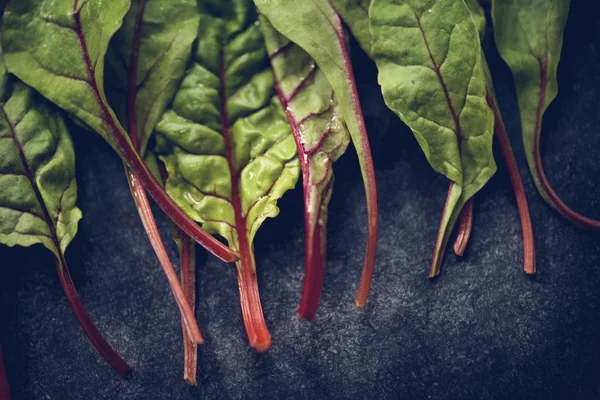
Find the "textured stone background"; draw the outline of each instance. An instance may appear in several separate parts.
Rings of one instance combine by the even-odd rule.
[[[79,233],[66,255],[84,304],[107,338],[136,370],[130,380],[120,379],[97,354],[73,319],[56,278],[51,257],[44,249],[0,249],[1,336],[14,399],[158,399],[293,398],[516,399],[600,399],[600,250],[598,236],[573,227],[545,204],[535,190],[525,164],[511,74],[492,48],[489,53],[500,101],[525,182],[534,224],[539,272],[533,280],[523,275],[521,233],[514,199],[504,165],[476,199],[474,233],[466,256],[460,260],[449,254],[437,281],[425,278],[448,183],[429,168],[410,132],[385,108],[375,82],[373,67],[359,51],[353,54],[374,152],[380,198],[381,226],[377,267],[372,294],[366,310],[356,310],[352,302],[360,272],[364,239],[364,199],[355,157],[350,151],[336,166],[337,181],[330,209],[329,260],[320,312],[312,324],[295,317],[303,273],[303,234],[301,189],[297,189],[282,200],[280,218],[266,222],[255,242],[263,308],[273,336],[273,350],[260,356],[248,349],[240,313],[234,268],[199,252],[197,316],[208,343],[199,350],[199,387],[191,388],[182,381],[181,323],[165,278],[147,242],[130,197],[120,161],[100,138],[81,131],[76,134],[80,204],[84,214]],[[587,1],[573,1],[559,74],[560,92],[544,118],[543,137],[544,160],[551,182],[569,205],[590,217],[600,218],[600,134],[600,31]],[[163,231],[167,232],[165,218],[159,218]]]

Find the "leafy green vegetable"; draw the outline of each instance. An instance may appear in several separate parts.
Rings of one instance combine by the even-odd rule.
[[[276,203],[286,190],[293,188],[299,176],[300,169],[295,144],[283,107],[275,94],[273,76],[270,69],[262,35],[251,0],[214,0],[201,3],[200,29],[194,59],[172,103],[172,108],[165,113],[157,126],[157,151],[168,172],[166,190],[177,203],[209,232],[220,234],[240,254],[237,269],[243,316],[250,344],[256,351],[265,351],[270,347],[271,339],[265,323],[259,296],[252,242],[256,231],[266,218],[276,216],[279,211]]]
[[[375,262],[377,242],[377,198],[375,178],[369,142],[351,65],[345,36],[339,17],[329,0],[255,0],[256,7],[270,22],[274,28],[306,51],[315,61],[329,82],[339,102],[339,106],[357,152],[361,168],[367,200],[368,230],[367,246],[362,276],[356,298],[357,306],[365,306],[371,284]]]
[[[486,59],[484,58],[484,67],[486,75],[486,95],[488,104],[494,113],[495,120],[494,131],[505,161],[517,203],[523,235],[524,263],[524,271],[528,274],[534,274],[536,270],[535,257],[535,249],[532,225],[528,204],[524,188],[517,164],[506,129],[498,104],[495,93],[493,81]],[[486,25],[485,14],[483,10],[476,1],[467,1],[466,3],[475,21],[482,21],[477,24],[481,39],[485,38]]]
[[[529,166],[533,179],[541,195],[551,206],[576,225],[592,229],[600,229],[600,222],[583,216],[573,210],[563,202],[554,190],[546,177],[541,156],[540,142],[543,113],[558,94],[557,71],[563,39],[563,31],[567,20],[570,4],[570,0],[535,0],[524,2],[513,0],[505,0],[492,2],[492,13],[496,44],[500,54],[510,67],[514,76],[520,111],[524,145]]]
[[[369,7],[372,0],[333,0],[332,2],[336,10],[353,35],[357,40],[361,48],[371,57],[372,41],[372,37],[369,25]]]
[[[181,283],[186,300],[192,308],[192,312],[194,311],[196,278],[195,273],[195,242],[186,234],[176,227],[173,237],[177,245],[180,257]],[[182,317],[182,331],[184,347],[184,380],[190,384],[195,386],[197,383],[197,360],[198,346],[189,333],[184,319]]]
[[[277,32],[265,18],[261,16],[260,22],[274,75],[276,91],[283,105],[296,142],[303,175],[306,236],[305,240],[306,260],[304,285],[298,313],[302,318],[313,319],[317,309],[323,282],[326,254],[327,212],[329,202],[333,189],[334,179],[332,165],[346,150],[350,138],[332,88],[322,71],[317,67],[313,59],[302,49]]]
[[[118,122],[112,110],[107,103],[103,85],[104,59],[110,39],[119,28],[129,7],[129,0],[18,0],[7,5],[2,28],[2,38],[5,51],[5,62],[9,71],[34,88],[47,98],[72,114],[106,139],[140,180],[145,188],[167,214],[179,227],[214,254],[225,261],[234,261],[237,255],[201,229],[175,205],[142,161],[130,142],[127,134]]]
[[[407,0],[401,1],[373,0],[370,7],[370,18],[373,41],[372,55],[378,66],[379,74],[378,78],[386,104],[411,128],[432,167],[452,181],[443,214],[429,275],[433,277],[439,273],[443,252],[453,227],[463,206],[490,178],[496,170],[492,152],[492,140],[494,117],[486,102],[486,85],[482,51],[476,27],[464,2],[451,0]]]
[[[119,83],[112,97],[113,102],[122,105],[116,110],[121,110],[120,117],[123,124],[128,126],[128,134],[135,149],[143,156],[151,133],[174,93],[180,80],[184,75],[186,61],[190,58],[192,45],[198,29],[199,13],[195,1],[187,0],[182,2],[133,0],[131,7],[126,15],[122,26],[111,41],[109,70]],[[202,343],[203,339],[194,316],[193,309],[187,300],[161,237],[144,189],[135,174],[126,166],[126,174],[137,209],[151,244],[167,277],[176,301],[179,306],[188,339],[196,343]]]
[[[58,111],[30,88],[7,75],[0,56],[0,188],[0,243],[10,246],[29,246],[41,244],[53,253],[57,260],[57,271],[66,296],[79,323],[102,356],[122,375],[128,375],[130,368],[104,339],[85,310],[72,282],[64,256],[65,250],[76,234],[78,223],[82,215],[76,204],[77,193],[74,150],[64,122]]]

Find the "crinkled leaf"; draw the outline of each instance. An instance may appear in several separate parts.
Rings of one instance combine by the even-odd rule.
[[[310,56],[304,50],[276,31],[266,19],[261,16],[260,22],[274,75],[276,91],[283,105],[296,142],[303,175],[306,240],[306,268],[303,292],[299,311],[299,315],[310,319],[314,317],[319,300],[325,264],[327,210],[333,187],[333,164],[345,151],[350,140],[349,133],[343,120],[337,99],[329,82]]]
[[[549,204],[574,223],[587,228],[600,229],[600,222],[585,217],[570,209],[554,191],[545,175],[541,155],[540,143],[543,115],[549,105],[555,98],[558,92],[557,72],[563,40],[563,34],[568,15],[570,4],[570,0],[533,0],[525,2],[514,0],[503,0],[492,2],[492,16],[494,24],[494,36],[499,53],[509,66],[514,76],[520,112],[523,141],[530,170],[539,192]]]
[[[118,372],[125,376],[130,372],[130,368],[110,346],[97,329],[81,303],[67,268],[64,253],[68,245],[75,236],[82,213],[76,205],[77,191],[75,172],[75,157],[71,140],[59,110],[30,88],[8,76],[4,68],[2,56],[0,51],[0,188],[0,243],[10,246],[29,246],[41,243],[57,257],[57,271],[66,296],[79,323],[97,349]]]
[[[140,154],[144,154],[149,137],[173,96],[184,73],[191,54],[192,46],[198,32],[199,12],[196,0],[184,0],[176,2],[169,0],[132,0],[130,10],[125,16],[122,27],[116,32],[110,44],[108,70],[115,78],[115,82],[109,84],[116,86],[117,92],[114,98],[115,110],[122,110],[118,115],[123,126],[127,126],[131,137],[136,136]]]
[[[333,0],[332,3],[342,19],[358,42],[361,48],[371,57],[372,37],[369,26],[369,16],[368,12],[371,0]]]
[[[359,307],[366,303],[374,268],[377,242],[377,198],[374,173],[369,142],[351,65],[344,31],[338,15],[329,0],[255,0],[256,7],[270,22],[274,28],[306,51],[315,61],[331,85],[339,102],[339,106],[349,131],[358,156],[366,192],[368,219],[368,239],[363,272],[356,300]]]
[[[13,82],[6,74],[4,68],[0,65],[1,92],[0,135],[0,221],[0,243],[10,246],[30,246],[34,244],[41,244],[54,253],[59,260],[76,233],[78,222],[83,214],[76,205],[77,191],[75,175],[75,157],[72,143],[64,122],[57,109],[47,103],[42,97],[20,82]]]
[[[177,225],[210,251],[222,259],[232,261],[236,259],[236,254],[204,232],[175,205],[146,167],[129,141],[127,134],[118,122],[112,110],[107,104],[104,88],[104,59],[110,39],[119,28],[130,4],[128,0],[21,0],[11,2],[6,9],[2,31],[2,38],[5,51],[5,59],[8,69],[47,98],[74,115],[106,139],[138,177],[148,192]]]
[[[492,151],[492,141],[494,117],[486,102],[486,83],[482,52],[477,29],[464,2],[452,0],[405,0],[401,1],[373,0],[370,9],[371,31],[373,35],[373,55],[379,70],[378,80],[381,85],[385,102],[411,129],[433,168],[454,182],[443,216],[437,248],[442,251],[462,207],[491,177],[496,169]],[[439,273],[439,266],[430,271],[431,276]],[[439,260],[434,260],[434,265],[439,264]]]
[[[172,102],[172,108],[165,112],[157,127],[157,150],[168,171],[166,189],[173,199],[208,231],[224,237],[234,249],[239,251],[241,259],[237,264],[245,323],[251,345],[261,352],[270,346],[270,338],[265,326],[257,290],[252,242],[256,231],[267,217],[275,217],[278,213],[277,200],[288,190],[295,186],[300,170],[295,143],[282,106],[276,94],[262,34],[251,1],[245,0],[215,1],[202,2],[198,41],[193,63],[188,70]]]

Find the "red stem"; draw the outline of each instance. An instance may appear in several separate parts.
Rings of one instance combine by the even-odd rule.
[[[361,139],[358,143],[354,142],[354,145],[362,150],[364,157],[361,163],[364,171],[363,177],[364,181],[367,203],[367,225],[368,232],[365,256],[361,277],[355,300],[357,306],[362,308],[366,304],[371,287],[376,258],[378,221],[378,212],[376,183],[374,169],[368,136],[354,76],[344,29],[337,13],[335,15],[334,28],[344,61],[345,71],[347,75],[347,81],[351,89],[353,106],[355,112]]]
[[[255,267],[254,257],[248,247],[248,239],[240,237],[240,253],[241,257],[240,261],[236,263],[238,274],[238,282],[243,318],[250,346],[259,352],[263,352],[267,350],[271,347],[271,337],[265,322],[261,305],[256,274]]]
[[[0,346],[0,400],[11,400],[11,397],[5,368],[4,363],[3,352],[1,344]]]
[[[311,168],[312,153],[308,152],[304,146],[300,125],[316,115],[312,113],[298,122],[291,108],[289,103],[303,86],[307,78],[302,79],[290,95],[286,95],[281,88],[277,76],[275,76],[275,89],[285,111],[296,145],[301,165],[303,184],[305,232],[305,273],[301,298],[297,316],[310,320],[314,319],[319,304],[324,278],[326,259],[326,215],[321,214],[327,210],[322,210],[322,202],[327,190],[331,190],[331,186],[327,186],[323,193],[319,193],[319,183],[313,183]],[[285,52],[282,51],[294,43],[290,41],[288,44],[278,49],[269,56],[271,60]],[[318,150],[327,134],[325,131],[319,142],[313,147],[313,151]],[[309,74],[313,74],[317,66],[313,64],[313,68]],[[319,204],[315,213],[315,204]]]
[[[178,235],[181,245],[180,253],[181,273],[181,283],[185,296],[193,311],[195,306],[195,287],[196,283],[195,268],[195,243],[184,233],[178,230]],[[184,380],[193,386],[197,385],[197,344],[192,340],[185,325],[185,321],[182,317],[182,322],[184,349]]]
[[[194,316],[193,309],[187,299],[182,288],[173,265],[168,255],[154,218],[146,193],[137,176],[126,168],[126,173],[130,189],[143,225],[153,249],[164,271],[182,316],[182,320],[191,340],[196,343],[203,343],[203,339]],[[137,75],[139,51],[139,41],[146,1],[140,0],[133,37],[133,45],[129,68],[130,68],[128,99],[128,132],[132,145],[136,151],[140,151],[140,143],[138,135],[136,110],[137,92]]]
[[[125,378],[131,373],[131,368],[112,348],[106,341],[96,327],[83,306],[80,298],[76,290],[68,269],[64,260],[57,261],[57,272],[66,297],[79,324],[87,335],[92,343],[99,352],[115,370]]]
[[[127,135],[121,129],[113,114],[108,108],[98,86],[93,65],[89,53],[86,40],[81,23],[80,10],[73,8],[73,17],[75,25],[74,30],[78,36],[82,53],[88,69],[88,82],[102,111],[104,121],[110,127],[114,146],[132,172],[138,177],[144,188],[173,222],[196,241],[210,252],[225,262],[232,262],[238,259],[237,253],[221,243],[216,239],[201,229],[198,224],[186,215],[167,194],[162,186],[150,172],[133,147]]]
[[[536,117],[533,146],[532,150],[533,154],[533,167],[537,179],[535,180],[542,195],[549,203],[554,208],[566,218],[576,225],[582,228],[596,230],[600,230],[600,221],[586,217],[578,213],[565,204],[552,187],[546,176],[541,155],[540,143],[541,131],[541,121],[543,112],[546,90],[548,82],[547,71],[547,56],[543,60],[539,60],[540,76],[540,90],[538,106]]]
[[[469,241],[472,232],[473,222],[473,200],[469,199],[465,205],[461,213],[458,229],[457,236],[453,247],[454,251],[457,256],[463,256]]]
[[[192,309],[190,304],[186,298],[175,269],[169,257],[159,232],[147,198],[144,189],[139,183],[136,176],[128,171],[127,174],[131,192],[135,201],[141,220],[150,242],[166,276],[188,331],[193,341],[200,344],[204,342]]]
[[[523,184],[518,167],[510,142],[503,120],[493,94],[487,91],[487,100],[494,113],[495,121],[495,134],[500,146],[508,171],[513,188],[518,208],[522,230],[524,251],[524,273],[531,275],[536,272],[535,248],[533,231],[529,208]]]
[[[306,257],[305,266],[305,275],[303,284],[303,288],[298,311],[298,316],[310,320],[314,319],[319,305],[324,279],[326,259],[326,216],[322,216],[321,213],[326,211],[319,207],[316,217],[309,213],[305,214],[306,237],[305,244]],[[324,191],[331,190],[332,186],[330,185],[324,189],[322,196],[329,196]],[[313,198],[314,201],[318,200]]]
[[[219,92],[220,102],[220,111],[222,127],[222,133],[224,141],[226,157],[231,178],[231,203],[234,211],[235,227],[236,232],[232,234],[233,240],[237,240],[237,248],[239,252],[240,258],[236,263],[241,305],[244,322],[250,346],[259,352],[265,352],[271,345],[271,337],[265,322],[260,299],[256,274],[256,268],[253,250],[248,238],[247,219],[242,208],[242,195],[240,185],[240,175],[235,163],[233,140],[230,129],[227,108],[227,96],[225,76],[225,54],[221,49],[220,58],[220,71],[221,71]],[[237,232],[237,238],[234,237]]]

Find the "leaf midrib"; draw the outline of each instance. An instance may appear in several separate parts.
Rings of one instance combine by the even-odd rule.
[[[7,123],[14,143],[17,149],[18,154],[24,169],[24,175],[28,179],[42,210],[44,220],[50,232],[50,238],[55,246],[57,255],[62,263],[64,264],[64,260],[54,222],[44,200],[35,178],[35,175],[31,169],[25,155],[24,149],[17,134],[15,126],[6,111],[4,104],[0,104],[0,111]],[[36,214],[35,214],[38,218],[40,217]]]
[[[449,91],[446,84],[441,72],[440,68],[434,58],[426,35],[421,23],[421,20],[419,16],[415,14],[415,16],[418,26],[420,32],[423,38],[428,54],[433,66],[434,71],[439,82],[443,90],[446,102],[451,114],[455,127],[455,133],[459,141],[463,139],[461,130],[460,121],[458,115],[455,110],[450,97]],[[460,147],[459,150],[460,153]]]

